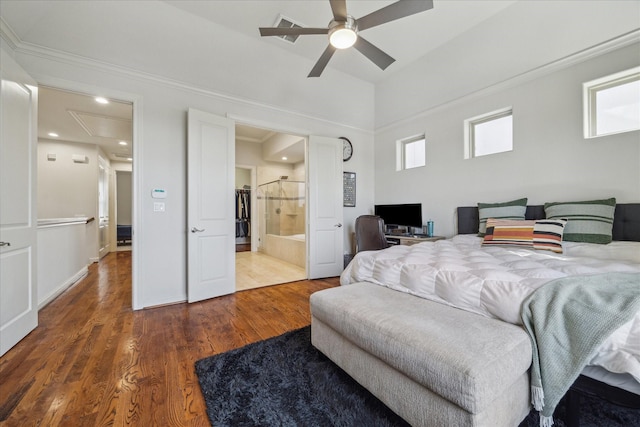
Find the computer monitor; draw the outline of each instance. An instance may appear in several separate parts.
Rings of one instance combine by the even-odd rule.
[[[382,218],[386,226],[393,226],[422,227],[422,210],[421,203],[416,203],[412,204],[402,204],[380,205],[375,205],[374,209],[374,213]]]

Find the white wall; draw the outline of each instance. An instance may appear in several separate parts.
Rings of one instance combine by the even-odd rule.
[[[427,54],[408,67],[401,70],[376,84],[375,117],[376,127],[386,126],[479,90],[526,72],[543,64],[552,62],[639,29],[640,1],[594,0],[577,2],[570,0],[537,1],[523,0],[514,3],[475,27]]]
[[[112,221],[112,225],[122,224],[123,225],[132,225],[132,173],[128,171],[115,171],[116,175],[116,217]]]
[[[38,227],[37,234],[38,249],[37,254],[37,272],[38,276],[37,285],[38,305],[39,309],[47,304],[66,289],[83,277],[88,274],[87,265],[89,261],[86,252],[83,248],[91,224],[74,224]]]
[[[236,164],[244,166],[257,166],[257,185],[278,179],[282,175],[291,175],[293,168],[291,164],[266,161],[263,158],[263,144],[244,141],[236,141]]]
[[[306,167],[305,162],[302,162],[295,164],[293,168],[293,175],[291,179],[300,181],[304,181],[306,177]]]
[[[38,145],[38,215],[40,219],[82,216],[97,216],[97,203],[98,151],[95,145],[68,142],[58,142],[39,140]],[[71,158],[74,153],[89,157],[88,163],[74,163]],[[56,154],[56,161],[47,160],[47,154]]]
[[[98,260],[98,254],[98,151],[97,145],[58,141],[39,140],[38,145],[37,163],[38,171],[38,219],[81,217],[94,217],[96,220],[86,225],[86,245],[84,250],[87,259]],[[72,158],[73,153],[88,157],[88,163],[73,163]],[[56,154],[56,161],[47,160],[48,154]]]
[[[235,172],[235,185],[236,189],[242,189],[246,186],[251,187],[251,169],[241,168],[236,167]]]
[[[375,203],[393,203],[422,202],[424,221],[431,217],[434,221],[436,234],[451,236],[454,232],[454,211],[456,206],[474,205],[478,202],[499,202],[528,196],[530,205],[553,201],[616,197],[619,202],[640,202],[640,131],[587,140],[583,139],[582,96],[582,83],[600,77],[640,65],[640,44],[632,45],[585,61],[525,83],[482,96],[475,96],[429,113],[407,118],[400,124],[382,129],[375,136]],[[514,151],[465,160],[463,148],[463,120],[508,106],[513,106]],[[426,133],[427,167],[397,172],[395,168],[395,140],[422,132]]]
[[[345,210],[345,220],[352,223],[358,210],[369,211],[373,198],[372,150],[373,138],[369,130],[343,126],[345,118],[340,116],[340,112],[328,108],[324,118],[320,120],[290,111],[204,91],[192,86],[179,85],[157,78],[149,79],[128,70],[112,69],[93,62],[66,57],[59,61],[59,53],[48,55],[40,50],[38,56],[22,50],[14,54],[20,64],[41,84],[93,93],[98,91],[105,96],[134,101],[134,133],[139,140],[134,140],[134,166],[136,170],[139,200],[138,227],[135,231],[138,250],[134,255],[134,268],[137,272],[138,287],[134,299],[134,307],[139,308],[186,300],[186,161],[187,109],[194,108],[223,116],[228,114],[274,125],[278,129],[288,129],[298,134],[307,135],[346,136],[351,139],[356,153],[350,163],[350,169],[361,173],[358,209]],[[152,188],[163,188],[167,191],[166,212],[153,212],[153,201],[150,195]],[[324,90],[324,86],[311,85],[299,91],[297,102],[316,103],[316,95]],[[240,165],[246,163],[241,159],[236,159]]]

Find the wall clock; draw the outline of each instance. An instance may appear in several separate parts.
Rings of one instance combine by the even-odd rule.
[[[353,153],[353,148],[351,143],[350,140],[345,137],[340,137],[341,140],[343,140],[343,161],[347,161],[352,157]]]

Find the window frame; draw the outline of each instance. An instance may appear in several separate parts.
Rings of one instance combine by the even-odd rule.
[[[464,120],[464,139],[465,143],[464,158],[469,159],[481,157],[513,151],[514,147],[513,128],[513,106],[503,108]],[[512,120],[511,149],[507,150],[480,155],[475,154],[476,149],[475,134],[475,126],[481,124],[511,116]]]
[[[396,156],[397,160],[396,165],[396,170],[398,171],[415,169],[426,166],[426,133],[420,134],[398,140],[396,141],[397,151]],[[406,146],[413,143],[423,141],[424,147],[424,156],[422,164],[417,166],[413,166],[408,168],[406,164]]]
[[[640,128],[617,131],[599,134],[597,132],[597,113],[596,96],[598,92],[632,82],[636,81],[640,81],[640,66],[612,74],[587,82],[583,83],[583,120],[584,138],[589,139],[629,132],[638,131]]]

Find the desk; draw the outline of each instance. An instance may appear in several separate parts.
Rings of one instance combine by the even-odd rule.
[[[442,236],[436,236],[428,237],[424,235],[414,235],[392,234],[386,234],[385,237],[389,245],[411,245],[424,242],[431,242],[444,239],[446,238]]]

